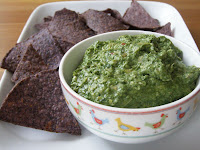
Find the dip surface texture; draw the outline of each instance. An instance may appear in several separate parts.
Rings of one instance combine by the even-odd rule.
[[[86,50],[82,63],[78,67],[73,73],[71,84],[71,88],[79,94],[87,99],[100,104],[116,107],[125,108],[144,108],[157,106],[169,103],[179,99],[187,95],[195,88],[197,80],[200,74],[200,69],[194,66],[186,66],[182,60],[182,51],[175,47],[171,41],[163,36],[157,38],[153,35],[137,35],[133,36],[127,35],[122,35],[117,40],[103,41],[97,41]]]

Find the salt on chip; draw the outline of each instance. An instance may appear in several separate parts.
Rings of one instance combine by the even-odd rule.
[[[48,71],[44,71],[37,74],[31,77],[26,78],[21,81],[17,84],[12,89],[5,99],[0,109],[0,120],[8,122],[14,124],[27,127],[44,130],[52,132],[63,133],[69,133],[75,135],[80,135],[81,131],[80,127],[78,123],[69,110],[62,93],[58,72],[55,70],[50,70]]]
[[[18,82],[24,78],[31,76],[40,72],[44,70],[48,70],[48,66],[45,63],[41,57],[32,46],[33,45],[29,45],[26,51],[18,65],[11,79],[14,82]]]
[[[130,7],[127,9],[123,17],[124,22],[134,27],[141,29],[149,29],[153,30],[153,29],[161,27],[160,26],[158,20],[151,17],[145,9],[135,0],[133,0]]]

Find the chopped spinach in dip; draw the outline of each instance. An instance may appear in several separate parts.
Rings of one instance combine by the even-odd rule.
[[[155,37],[154,35],[146,35],[142,34],[133,36],[127,35],[120,36],[117,40],[101,41],[97,41],[86,50],[84,57],[81,63],[73,73],[71,84],[71,88],[79,94],[87,99],[100,104],[116,107],[125,108],[144,108],[157,106],[169,103],[177,100],[187,95],[195,88],[200,73],[200,69],[194,66],[186,66],[182,60],[182,51],[175,47],[171,41],[163,36],[159,37]]]

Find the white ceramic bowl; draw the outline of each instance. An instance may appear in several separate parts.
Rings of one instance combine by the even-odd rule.
[[[161,34],[144,31],[128,31],[116,31],[98,35],[84,40],[80,42],[71,48],[64,56],[61,61],[59,68],[59,74],[61,82],[62,89],[67,102],[68,106],[72,113],[80,123],[87,129],[93,133],[101,137],[112,141],[124,143],[142,143],[151,141],[159,139],[168,135],[172,133],[182,125],[193,113],[197,105],[199,98],[200,85],[199,80],[196,87],[191,93],[184,97],[174,102],[160,106],[148,108],[144,108],[132,109],[111,107],[95,103],[82,97],[72,90],[69,85],[72,77],[72,73],[77,67],[81,61],[86,49],[97,40],[103,41],[113,39],[117,39],[120,35],[129,34],[127,35],[146,34],[152,34],[156,36],[164,36]],[[200,56],[197,52],[187,45],[177,40],[172,37],[166,36],[169,39],[179,48],[183,51],[183,58],[184,62],[188,65],[194,65],[200,68]]]

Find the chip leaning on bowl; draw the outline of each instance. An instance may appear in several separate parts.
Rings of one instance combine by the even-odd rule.
[[[117,40],[101,41],[97,41],[86,50],[82,63],[78,67],[73,73],[73,77],[71,83],[71,88],[83,97],[100,104],[116,107],[127,108],[145,108],[163,105],[177,100],[187,95],[195,88],[197,80],[200,74],[200,69],[194,66],[186,66],[182,60],[182,51],[175,47],[171,41],[164,36],[156,37],[153,35],[143,35],[126,35],[120,36]]]

